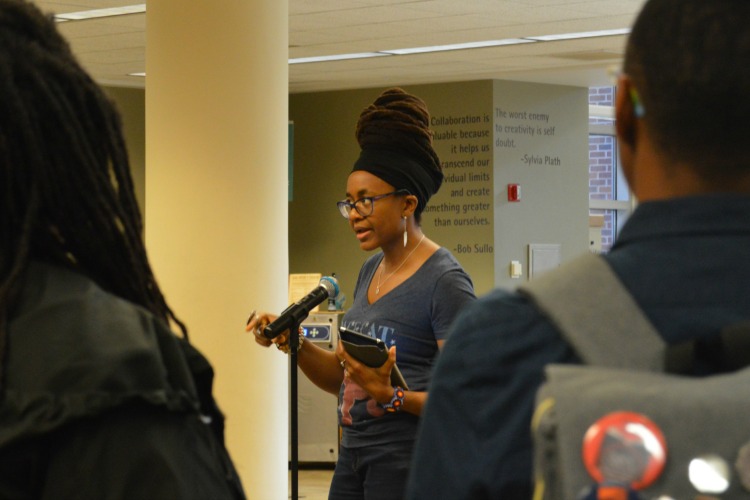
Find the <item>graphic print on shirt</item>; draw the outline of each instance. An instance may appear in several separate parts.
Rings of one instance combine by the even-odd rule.
[[[382,325],[379,326],[374,323],[357,321],[353,321],[343,325],[348,329],[382,340],[388,348],[396,344],[396,339],[395,330],[393,327]]]
[[[385,415],[385,410],[378,405],[376,401],[369,396],[360,386],[352,381],[344,381],[344,389],[341,407],[341,424],[349,426],[353,424],[352,411],[353,409],[358,421],[366,420],[367,416],[375,418]],[[363,407],[367,414],[358,415],[358,413],[363,413]]]

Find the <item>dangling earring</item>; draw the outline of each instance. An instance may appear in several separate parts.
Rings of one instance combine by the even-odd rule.
[[[403,216],[404,226],[403,241],[404,249],[407,245],[408,238],[407,231],[407,217],[405,216]]]

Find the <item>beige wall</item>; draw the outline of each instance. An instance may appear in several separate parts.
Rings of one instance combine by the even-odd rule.
[[[367,255],[362,252],[347,222],[336,209],[335,202],[344,198],[347,178],[359,152],[354,133],[358,115],[385,89],[374,88],[344,91],[298,94],[290,95],[290,118],[294,123],[294,198],[290,205],[290,272],[297,273],[311,272],[336,273],[343,292],[347,297],[346,308],[350,303],[359,269]],[[481,114],[483,110],[490,112],[492,101],[491,81],[405,86],[406,91],[419,96],[426,102],[433,118]],[[454,230],[435,226],[433,214],[424,213],[422,227],[427,236],[451,250],[471,275],[477,290],[488,291],[492,288],[492,255],[460,255],[456,250],[457,242],[463,239],[492,241],[492,225]],[[437,195],[430,200],[428,207],[451,201],[451,192],[456,186],[446,180]],[[451,153],[452,141],[435,141],[435,149],[443,162],[458,156]],[[485,184],[491,188],[491,180]],[[491,150],[487,154],[491,160]]]
[[[493,106],[495,129],[494,166],[495,218],[495,286],[510,288],[528,279],[529,265],[528,250],[530,244],[549,245],[560,245],[561,262],[588,251],[588,88],[495,81]],[[521,202],[508,202],[507,187],[511,182],[521,185]],[[522,263],[524,276],[516,280],[510,278],[509,267],[513,259]]]
[[[528,278],[528,244],[561,244],[563,261],[588,250],[588,109],[586,88],[532,84],[488,80],[484,81],[410,86],[403,88],[423,98],[431,111],[436,138],[449,135],[453,138],[435,140],[435,148],[445,166],[446,181],[438,194],[430,200],[428,207],[447,206],[458,210],[424,215],[422,225],[426,234],[452,252],[471,276],[479,296],[498,286],[512,288]],[[294,198],[289,207],[290,273],[336,273],[349,304],[359,269],[365,258],[347,223],[336,210],[335,202],[344,198],[346,179],[359,152],[354,133],[358,115],[384,88],[290,95],[290,119],[294,121]],[[532,137],[521,132],[512,135],[513,147],[499,147],[494,139],[508,137],[496,130],[507,124],[542,130]],[[506,185],[515,182],[522,184],[522,202],[511,204],[507,202]],[[523,278],[511,280],[508,270],[511,260],[520,260],[524,270]],[[525,118],[502,119],[502,110],[526,112]],[[448,168],[447,164],[459,160],[474,162],[469,168]],[[523,162],[524,155],[542,157],[542,165]],[[489,195],[473,195],[482,187],[488,188]],[[531,113],[549,115],[544,123]],[[473,138],[481,131],[490,131],[480,139]],[[440,218],[450,226],[436,224],[436,217]],[[486,161],[490,167],[479,166]]]
[[[437,228],[425,215],[424,227],[430,237],[449,248],[469,271],[480,294],[496,286],[512,287],[526,279],[528,270],[528,244],[533,243],[560,243],[564,260],[588,249],[587,138],[587,88],[494,81],[474,82],[411,86],[405,88],[426,100],[433,116],[457,115],[468,110],[474,114],[488,112],[492,114],[492,180],[488,184],[493,190],[492,236],[493,248],[489,263],[484,256],[456,252],[456,241],[479,242],[488,228]],[[289,96],[290,120],[294,122],[294,147],[293,200],[289,205],[289,268],[292,273],[319,272],[325,274],[337,273],[344,295],[350,299],[359,269],[366,255],[362,253],[347,224],[336,209],[335,202],[344,197],[346,179],[359,151],[353,134],[358,114],[384,89],[373,88],[344,91],[297,94]],[[140,89],[107,89],[121,109],[139,202],[144,201],[144,91]],[[496,146],[494,139],[507,137],[495,133],[495,126],[504,124],[496,115],[498,109],[516,111],[535,110],[551,115],[546,127],[555,126],[554,136],[540,140],[536,137],[524,145],[521,137],[514,151]],[[523,154],[533,155],[535,151],[545,156],[562,156],[565,165],[527,165],[519,160]],[[521,183],[523,200],[517,204],[507,203],[506,188],[508,183]],[[446,182],[440,192],[430,201],[430,205],[453,202],[450,193],[457,185]],[[451,141],[436,141],[436,148],[443,161],[457,158],[450,151]],[[508,265],[514,259],[523,264],[524,277],[516,281],[508,276]],[[525,120],[516,124],[527,125],[532,122]]]

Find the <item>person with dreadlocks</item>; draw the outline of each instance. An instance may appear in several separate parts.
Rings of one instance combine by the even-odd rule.
[[[142,219],[135,199],[119,115],[111,102],[79,64],[52,21],[26,0],[0,0],[0,249],[0,498],[111,499],[243,499],[243,490],[223,442],[223,418],[211,395],[212,370],[206,359],[187,342],[187,330],[170,309],[155,280],[144,248]],[[171,332],[170,321],[182,331],[181,337]]]
[[[366,259],[355,285],[353,305],[342,318],[342,326],[382,340],[389,348],[389,359],[380,368],[369,368],[347,353],[339,342],[336,352],[331,352],[307,342],[300,342],[298,365],[309,379],[322,389],[339,396],[339,421],[342,428],[341,446],[329,494],[331,500],[358,499],[395,499],[403,497],[420,414],[426,401],[431,368],[446,338],[448,327],[463,306],[475,299],[472,281],[449,251],[426,237],[420,225],[421,215],[430,197],[438,191],[444,179],[441,164],[433,148],[427,106],[421,99],[398,88],[385,90],[360,116],[355,133],[361,150],[347,181],[345,200],[338,202],[338,208],[351,227],[363,251],[382,250]],[[275,319],[273,315],[262,314],[248,324],[247,329],[255,332],[257,342],[265,347],[272,343],[260,334],[264,326]],[[392,385],[390,376],[398,354],[398,366],[409,388]],[[282,351],[289,352],[287,331],[272,340]]]

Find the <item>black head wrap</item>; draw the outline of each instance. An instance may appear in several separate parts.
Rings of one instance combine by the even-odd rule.
[[[393,88],[385,91],[367,108],[360,115],[356,130],[356,136],[361,149],[360,155],[354,164],[353,171],[366,171],[380,178],[397,189],[406,189],[418,198],[417,216],[421,213],[430,197],[438,191],[443,181],[443,175],[440,161],[432,145],[432,133],[429,128],[429,113],[425,103],[417,97],[409,94],[398,88]]]

